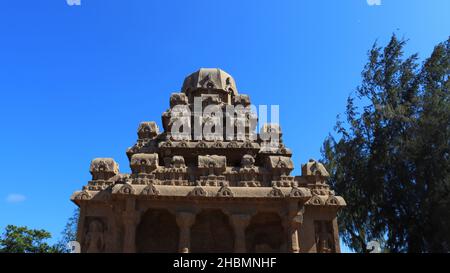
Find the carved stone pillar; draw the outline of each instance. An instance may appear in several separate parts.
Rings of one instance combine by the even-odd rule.
[[[194,224],[195,220],[195,214],[188,212],[178,212],[176,215],[176,221],[179,228],[179,252],[182,253],[189,253],[190,251],[190,229],[193,224]]]
[[[140,215],[135,209],[135,199],[127,199],[126,202],[126,208],[122,215],[124,226],[124,230],[123,253],[136,253],[136,244],[135,239],[136,231],[136,227],[140,219]]]
[[[288,251],[291,253],[300,253],[299,234],[299,230],[303,221],[304,206],[299,210],[297,204],[291,204],[287,220],[284,224],[288,235]]]
[[[289,245],[290,247],[289,252],[294,253],[299,253],[300,251],[299,238],[299,229],[303,221],[303,217],[300,213],[299,215],[294,216],[291,221],[287,228],[289,236]]]
[[[339,238],[337,217],[335,217],[332,222],[333,235],[334,239],[335,252],[337,253],[341,253]]]
[[[230,219],[233,225],[235,234],[234,245],[234,252],[237,253],[245,253],[246,251],[246,242],[245,231],[249,223],[250,223],[251,217],[250,215],[240,214],[231,215]]]

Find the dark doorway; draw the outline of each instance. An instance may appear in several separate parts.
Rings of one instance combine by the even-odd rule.
[[[137,228],[136,235],[136,246],[137,252],[144,253],[176,253],[178,249],[179,231],[176,221],[175,216],[166,210],[158,209],[149,209],[143,216],[140,223]]]
[[[230,225],[228,218],[229,217],[219,210],[206,210],[197,215],[195,224],[191,227],[191,252],[226,253],[232,253],[234,249],[234,233],[233,229]]]
[[[274,213],[259,213],[252,218],[250,224],[246,230],[246,243],[247,251],[251,253],[277,252],[281,252],[285,251],[286,245],[285,235],[281,220],[278,214]]]

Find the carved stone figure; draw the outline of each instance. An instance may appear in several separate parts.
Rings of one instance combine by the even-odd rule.
[[[103,251],[105,242],[104,237],[104,230],[103,223],[99,220],[93,219],[89,224],[88,229],[85,236],[85,252],[90,253],[98,253]]]
[[[315,221],[316,243],[317,252],[322,253],[331,253],[335,251],[333,234],[332,233],[331,227],[331,223],[330,223],[326,221]]]
[[[203,171],[204,176],[205,175],[218,175],[225,171],[226,167],[226,157],[222,156],[214,155],[207,155],[203,156],[199,156],[198,159],[198,168]]]
[[[171,160],[171,166],[175,168],[181,168],[186,167],[185,164],[184,158],[181,156],[173,156]]]

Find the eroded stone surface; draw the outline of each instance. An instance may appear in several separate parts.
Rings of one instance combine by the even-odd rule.
[[[204,106],[217,105],[224,111],[224,122],[234,119],[225,113],[226,105],[250,105],[250,96],[239,94],[234,79],[227,73],[219,69],[201,69],[186,78],[180,92],[170,94],[169,109],[161,115],[164,132],[160,132],[156,122],[150,121],[139,124],[137,142],[126,151],[130,162],[131,174],[119,173],[119,165],[111,158],[99,158],[92,161],[90,169],[92,178],[82,190],[74,193],[71,198],[81,208],[77,235],[83,252],[262,252],[340,252],[336,214],[339,209],[346,205],[343,198],[335,195],[326,182],[329,173],[320,162],[311,160],[302,166],[302,176],[291,176],[295,165],[291,158],[293,152],[283,144],[281,127],[277,124],[265,124],[258,136],[251,138],[256,126],[251,126],[249,121],[257,119],[253,112],[241,108],[243,114],[232,123],[234,127],[244,126],[246,131],[239,136],[215,135],[202,139],[193,139],[190,127],[183,139],[176,139],[171,134],[171,127],[183,118],[179,111],[194,111],[193,104],[196,97],[200,97]],[[203,127],[218,117],[212,115],[201,120]]]

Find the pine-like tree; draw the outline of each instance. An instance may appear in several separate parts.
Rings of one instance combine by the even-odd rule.
[[[362,73],[362,83],[356,90],[355,95],[348,97],[345,122],[338,120],[336,127],[338,138],[330,136],[325,140],[322,151],[324,162],[331,174],[330,184],[345,197],[348,205],[339,215],[342,239],[348,246],[358,252],[365,252],[369,241],[374,239],[382,242],[386,250],[392,252],[449,252],[450,232],[449,196],[450,182],[449,168],[450,126],[450,109],[448,88],[449,62],[449,40],[437,46],[429,59],[420,67],[417,54],[405,58],[403,51],[406,41],[393,35],[387,46],[383,48],[375,44],[369,52],[369,60]]]

